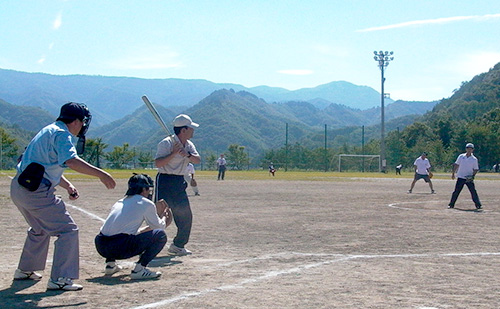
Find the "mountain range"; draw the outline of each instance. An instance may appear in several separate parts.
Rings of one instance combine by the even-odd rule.
[[[103,125],[123,117],[133,112],[143,104],[140,99],[142,95],[146,94],[155,102],[160,105],[178,110],[186,109],[196,104],[214,91],[221,89],[232,89],[236,91],[247,91],[269,102],[285,102],[293,100],[307,101],[319,108],[324,108],[332,103],[344,105],[356,109],[367,109],[380,105],[380,94],[372,88],[365,86],[359,86],[343,81],[337,81],[311,88],[305,88],[292,91],[282,88],[263,86],[248,88],[238,84],[222,83],[214,83],[206,80],[164,79],[145,79],[126,77],[117,77],[74,75],[61,76],[42,73],[31,73],[0,69],[0,99],[16,105],[41,107],[56,116],[60,106],[69,101],[82,102],[87,104],[94,114],[94,119],[97,125]],[[387,104],[393,103],[392,99],[387,99]]]
[[[321,131],[326,124],[331,131],[348,132],[343,128],[375,125],[380,123],[380,94],[367,86],[357,86],[347,82],[334,82],[313,88],[307,88],[291,91],[285,89],[262,86],[249,89],[237,84],[218,84],[203,80],[159,79],[152,80],[123,77],[86,76],[82,75],[60,76],[38,73],[27,73],[0,69],[0,123],[17,126],[28,131],[36,131],[56,118],[61,105],[69,98],[74,101],[87,103],[93,115],[89,137],[100,137],[112,147],[125,143],[146,149],[153,149],[164,134],[140,99],[142,94],[147,93],[168,125],[177,114],[182,112],[191,115],[201,126],[192,140],[202,149],[218,152],[225,150],[232,143],[244,145],[258,153],[270,148],[284,145],[285,124],[289,125],[290,142],[298,141],[308,135]],[[385,112],[388,127],[392,118],[400,126],[411,124],[414,118],[407,115],[421,115],[435,106],[438,102],[411,102],[387,100]],[[361,106],[370,107],[361,110]]]

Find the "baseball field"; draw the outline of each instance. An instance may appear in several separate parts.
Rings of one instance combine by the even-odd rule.
[[[52,248],[42,281],[12,281],[26,234],[27,224],[9,198],[10,171],[0,173],[0,241],[0,308],[421,308],[500,308],[500,200],[499,196],[500,178],[497,174],[478,174],[476,186],[484,207],[484,211],[476,211],[465,187],[454,210],[446,209],[455,182],[446,174],[436,175],[433,180],[436,194],[430,194],[429,186],[422,181],[417,182],[412,194],[407,194],[413,175],[403,175],[278,172],[274,178],[264,172],[227,172],[225,181],[216,181],[216,172],[198,172],[197,178],[201,196],[194,196],[188,187],[194,218],[192,234],[187,248],[194,252],[192,256],[168,257],[165,248],[149,267],[164,274],[158,280],[140,281],[130,280],[128,276],[134,259],[118,262],[124,267],[123,271],[110,277],[104,275],[104,259],[96,252],[93,241],[114,202],[123,196],[130,171],[112,173],[117,179],[117,188],[108,191],[98,180],[71,173],[67,175],[80,191],[80,199],[68,202],[68,210],[80,227],[80,279],[76,281],[84,286],[84,290],[73,292],[46,291],[51,264]],[[175,234],[175,224],[167,227],[168,245]]]

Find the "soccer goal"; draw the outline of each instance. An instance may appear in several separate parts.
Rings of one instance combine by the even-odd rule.
[[[370,172],[376,172],[380,171],[380,155],[362,155],[344,154],[340,154],[338,162],[338,171],[341,172],[353,171]]]

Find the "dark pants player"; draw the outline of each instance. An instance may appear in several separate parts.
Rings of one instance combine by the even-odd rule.
[[[473,181],[467,181],[466,179],[462,178],[457,178],[457,182],[456,183],[454,192],[452,194],[451,200],[449,204],[449,208],[454,208],[456,201],[462,190],[465,184],[468,188],[471,194],[472,199],[475,204],[476,208],[481,208],[481,203],[478,196],[477,192],[475,188],[475,185]]]
[[[183,248],[188,243],[192,226],[192,213],[187,193],[186,192],[187,184],[183,175],[174,175],[158,173],[156,180],[157,186],[155,200],[159,200],[164,199],[171,209],[175,223],[177,227],[177,234],[173,240],[174,245],[179,248]]]
[[[135,235],[123,234],[119,234],[110,236],[106,236],[100,233],[96,236],[95,241],[96,249],[100,255],[106,258],[106,262],[113,262],[117,260],[127,259],[135,256],[140,255],[139,263],[145,267],[149,264],[164,247],[167,241],[167,237],[165,231],[160,229],[156,229]]]

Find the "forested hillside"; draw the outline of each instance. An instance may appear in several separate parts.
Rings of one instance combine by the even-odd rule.
[[[398,137],[393,131],[388,138],[398,148],[392,149],[391,164],[401,161],[394,155],[396,151],[402,154],[402,159],[408,163],[421,152],[425,150],[430,152],[430,159],[437,165],[449,169],[458,154],[464,151],[465,144],[470,141],[476,145],[475,154],[479,159],[481,167],[485,170],[489,169],[495,164],[500,162],[500,62],[488,72],[476,76],[469,82],[464,83],[450,98],[444,100],[436,106],[419,121],[405,128]]]

